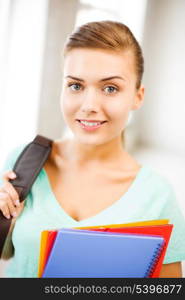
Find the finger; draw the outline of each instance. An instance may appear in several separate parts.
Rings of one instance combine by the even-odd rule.
[[[9,196],[7,199],[7,204],[9,211],[10,215],[13,217],[17,217],[18,211],[13,202],[12,201],[12,200]]]
[[[3,177],[3,181],[8,181],[10,179],[15,179],[17,175],[16,174],[14,171],[10,170],[8,171],[6,171],[3,176],[2,179]]]
[[[20,205],[20,201],[18,192],[16,190],[13,186],[12,183],[9,182],[9,179],[13,179],[17,177],[16,173],[13,171],[12,170],[5,172],[5,173],[3,177],[4,185],[4,190],[10,193],[10,195],[12,199],[13,200],[14,200],[15,205],[19,206]]]
[[[19,198],[19,194],[18,193],[14,187],[10,182],[6,181],[5,182],[3,186],[2,185],[2,190],[7,193],[8,193],[14,204],[14,205],[19,206],[20,204]]]
[[[0,209],[5,217],[10,218],[11,216],[15,218],[20,214],[24,207],[24,202],[20,203],[20,205],[19,207],[15,207],[11,199],[7,193],[5,192],[0,192]]]

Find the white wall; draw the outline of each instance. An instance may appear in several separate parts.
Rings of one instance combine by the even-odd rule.
[[[21,0],[9,1],[3,0],[3,6],[6,13],[0,24],[4,26],[4,34],[2,34],[2,27],[0,37],[0,54],[2,54],[0,61],[0,69],[4,76],[3,87],[0,91],[1,106],[0,115],[0,167],[1,169],[8,152],[18,145],[24,143],[29,142],[35,135],[37,131],[37,121],[40,93],[41,79],[43,59],[43,52],[45,44],[45,34],[47,19],[48,0],[35,0],[29,1]],[[9,262],[0,260],[0,277],[4,276],[4,269]],[[2,2],[0,8],[2,8]]]
[[[185,98],[184,94],[185,74],[185,12],[185,0],[171,0],[153,1],[148,1],[148,8],[145,26],[144,39],[143,45],[145,57],[145,67],[146,67],[144,80],[146,85],[146,92],[145,103],[142,112],[139,116],[138,121],[139,127],[138,131],[140,139],[145,143],[167,149],[171,152],[180,154],[184,154],[185,148],[184,130],[185,124]]]

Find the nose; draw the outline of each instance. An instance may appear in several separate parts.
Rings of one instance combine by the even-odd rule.
[[[98,111],[99,103],[97,94],[95,90],[96,89],[90,88],[88,89],[87,89],[85,94],[83,95],[83,99],[81,107],[81,110],[84,112],[96,112]]]

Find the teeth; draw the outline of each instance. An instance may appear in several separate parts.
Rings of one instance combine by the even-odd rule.
[[[79,121],[83,124],[89,126],[94,126],[99,125],[102,123],[100,122],[91,122],[83,121]]]

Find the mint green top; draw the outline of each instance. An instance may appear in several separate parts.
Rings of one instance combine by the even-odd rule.
[[[57,229],[63,227],[87,226],[120,223],[124,223],[148,220],[161,219],[169,219],[174,226],[171,237],[165,257],[164,263],[170,263],[185,260],[185,220],[177,203],[173,189],[169,182],[149,166],[143,166],[140,170],[132,184],[126,193],[118,200],[113,204],[99,213],[82,221],[76,221],[65,212],[57,201],[52,191],[48,177],[44,169],[41,170],[30,192],[25,201],[24,209],[17,219],[15,225],[13,232],[12,239],[15,250],[15,254],[8,265],[6,272],[6,277],[37,277],[40,246],[40,236],[42,230],[51,229]],[[12,170],[14,163],[26,144],[17,147],[8,155],[0,177],[0,187],[2,184],[2,175],[5,171]]]

